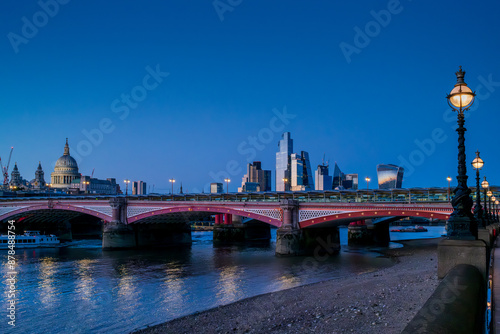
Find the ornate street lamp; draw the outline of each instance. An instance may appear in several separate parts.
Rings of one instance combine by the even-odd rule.
[[[473,240],[477,239],[477,222],[472,213],[472,206],[473,202],[470,196],[471,192],[467,185],[466,157],[465,150],[465,138],[464,134],[466,130],[464,126],[465,119],[464,114],[473,104],[475,95],[464,81],[465,72],[461,68],[456,72],[457,82],[451,92],[447,96],[448,103],[453,110],[457,111],[458,117],[458,167],[457,186],[454,191],[454,195],[452,201],[452,205],[454,210],[448,221],[447,235],[449,239]]]
[[[491,198],[491,206],[493,214],[493,217],[495,221],[498,219],[496,214],[495,205],[494,203],[496,202],[496,198],[497,197],[493,196]]]
[[[481,195],[480,190],[480,178],[479,174],[480,168],[481,170],[484,165],[484,161],[479,157],[480,152],[476,150],[476,156],[472,163],[473,168],[476,170],[476,204],[474,208],[474,216],[478,223],[479,225],[480,223],[484,229],[486,227],[486,223],[484,219],[483,218],[483,212],[481,204],[480,195]]]
[[[369,182],[372,180],[368,177],[366,177],[365,180],[367,183],[367,191],[369,188]]]
[[[484,176],[484,180],[482,181],[481,186],[483,188],[484,196],[484,213],[483,218],[488,222],[488,226],[491,223],[490,214],[487,207],[487,190],[489,187],[489,183],[486,179],[486,176]]]
[[[283,178],[282,180],[284,184],[284,193],[286,190],[286,182],[289,180],[287,178]]]
[[[169,181],[171,184],[171,193],[173,196],[173,189],[174,191],[173,187],[176,180],[172,178],[173,179],[169,179]]]
[[[491,206],[491,198],[493,195],[492,191],[490,190],[487,191],[488,201],[488,209],[490,213],[490,217],[491,221],[493,221],[495,220]]]
[[[451,183],[452,179],[449,175],[447,178],[448,184],[447,196],[447,200],[450,201],[450,195]]]
[[[224,179],[224,181],[225,181],[227,186],[227,190],[226,193],[228,193],[228,185],[231,180],[228,178]]]
[[[126,197],[128,194],[128,185],[130,182],[130,180],[126,179],[125,178],[124,182],[126,185]]]

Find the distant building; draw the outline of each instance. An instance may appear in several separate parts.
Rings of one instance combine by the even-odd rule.
[[[39,165],[35,173],[35,178],[31,183],[33,190],[45,190],[46,188],[46,183],[44,179],[44,172],[41,165],[41,162],[39,162]]]
[[[358,188],[358,174],[345,174],[344,179],[342,182],[344,189],[350,189],[357,190]]]
[[[20,173],[17,166],[17,162],[16,162],[13,169],[11,173],[11,177],[10,186],[12,187],[19,188],[23,185],[23,181]]]
[[[238,188],[238,192],[271,191],[271,170],[261,170],[261,161],[254,161],[253,164],[247,164],[247,173],[243,176],[242,181],[242,186]],[[258,187],[255,186],[254,183],[258,185]]]
[[[318,167],[316,171],[315,172],[315,190],[332,190],[332,176],[329,176],[329,167],[330,166],[322,164],[324,165],[318,165]]]
[[[138,183],[137,181],[133,181],[132,184],[132,195],[137,195],[138,193]]]
[[[223,193],[223,184],[221,183],[211,183],[210,186],[210,193]]]
[[[309,156],[307,152],[301,151],[300,155],[296,153],[291,154],[291,191],[306,191],[314,189],[314,182],[310,165]]]
[[[281,191],[290,190],[291,168],[291,156],[293,149],[293,141],[291,138],[290,132],[286,132],[282,134],[282,138],[278,144],[279,150],[276,154],[276,164],[275,183],[275,187],[276,191]],[[283,179],[289,180],[284,183]]]
[[[137,189],[138,195],[146,195],[147,193],[147,183],[142,181],[138,181],[138,191]],[[181,190],[182,188],[182,183],[181,185]]]
[[[343,186],[342,183],[342,182],[344,179],[345,174],[342,172],[336,162],[335,163],[333,174],[333,180],[332,189],[336,189]]]
[[[92,178],[89,176],[82,176],[78,179],[73,180],[69,190],[72,193],[96,194],[109,195],[115,195],[119,193],[119,187],[117,183],[115,178],[109,178],[105,180],[101,180],[96,178]]]
[[[76,160],[70,156],[70,151],[68,143],[68,139],[66,137],[66,143],[64,149],[64,154],[57,161],[53,173],[51,173],[51,187],[57,189],[69,189],[73,181],[80,178],[80,174],[78,171],[78,166]]]
[[[377,169],[378,183],[379,189],[391,189],[402,188],[402,184],[404,171],[405,168],[390,164],[377,164]]]

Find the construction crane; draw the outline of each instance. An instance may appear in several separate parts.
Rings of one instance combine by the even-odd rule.
[[[8,172],[9,167],[13,150],[13,147],[11,147],[11,149],[8,161],[6,167],[3,167],[2,161],[0,156],[0,168],[2,172],[3,178],[3,186],[6,187],[8,186],[9,179]]]

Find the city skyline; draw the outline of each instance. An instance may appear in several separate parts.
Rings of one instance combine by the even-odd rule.
[[[228,189],[234,193],[248,163],[258,160],[272,167],[281,133],[290,131],[299,148],[309,152],[312,167],[319,165],[323,156],[340,163],[343,170],[359,174],[361,189],[367,176],[376,180],[376,164],[389,163],[405,168],[404,187],[447,186],[446,176],[452,176],[452,186],[456,185],[456,117],[447,105],[445,97],[453,87],[459,64],[467,72],[465,80],[478,95],[466,124],[467,171],[470,185],[473,172],[470,164],[477,149],[486,162],[482,172],[492,184],[500,184],[493,173],[500,160],[495,143],[485,135],[494,132],[499,117],[495,107],[500,101],[500,72],[495,57],[499,44],[484,35],[485,30],[494,35],[500,28],[495,16],[500,4],[434,4],[431,12],[424,3],[402,1],[385,22],[379,14],[388,10],[388,3],[361,2],[354,4],[244,2],[220,16],[210,2],[192,4],[151,2],[147,4],[87,3],[68,2],[27,38],[23,26],[42,10],[38,2],[20,3],[8,1],[3,4],[0,28],[4,36],[0,49],[3,56],[1,109],[5,126],[0,136],[0,158],[7,159],[11,145],[14,149],[9,175],[16,161],[22,178],[32,180],[40,160],[47,179],[60,155],[60,147],[67,136],[81,173],[103,179],[114,176],[123,188],[123,179],[143,180],[157,192],[170,192],[169,178],[174,178],[190,192],[209,191],[208,184],[222,181],[212,176],[228,173],[232,181]],[[22,43],[11,42],[14,35],[24,38]],[[455,51],[465,38],[469,43]],[[378,31],[365,31],[378,25]]]

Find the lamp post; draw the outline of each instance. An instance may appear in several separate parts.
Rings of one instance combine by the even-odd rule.
[[[495,214],[497,217],[497,222],[498,220],[498,203],[499,203],[497,199],[495,202]]]
[[[289,180],[287,178],[283,178],[282,180],[284,184],[284,190],[283,190],[285,193],[286,189],[286,182]]]
[[[224,180],[226,183],[226,193],[228,193],[228,185],[231,180],[228,178],[224,179]]]
[[[484,180],[482,181],[481,186],[483,188],[484,196],[484,214],[483,216],[488,225],[491,223],[490,215],[487,206],[487,190],[489,187],[489,183],[486,179],[486,176],[484,176]]]
[[[447,235],[448,239],[471,240],[477,239],[477,222],[472,213],[472,206],[473,202],[470,196],[471,192],[467,185],[467,178],[465,144],[465,130],[464,123],[465,121],[464,112],[470,108],[474,101],[475,94],[467,85],[464,81],[465,72],[461,68],[456,72],[457,82],[451,92],[447,96],[448,103],[452,110],[457,111],[458,119],[458,167],[457,186],[454,191],[454,195],[452,201],[452,205],[454,210],[448,221]]]
[[[450,201],[450,197],[451,183],[452,179],[449,175],[447,178],[448,184],[447,196],[447,200]]]
[[[173,187],[175,182],[175,179],[171,178],[173,179],[169,179],[169,181],[171,184],[171,193],[173,196],[173,189],[174,191]]]
[[[368,177],[366,177],[365,180],[367,183],[367,191],[369,188],[369,182],[372,180]]]
[[[89,181],[83,181],[83,184],[85,184],[85,193],[88,194],[89,192],[88,188],[90,183]]]
[[[490,215],[490,219],[492,223],[495,219],[492,211],[491,204],[491,198],[493,194],[491,191],[491,190],[488,189],[487,193],[488,199],[488,204],[487,204]]]
[[[480,195],[481,195],[480,190],[480,176],[479,172],[482,168],[484,165],[484,161],[479,157],[480,152],[476,150],[476,156],[472,162],[472,166],[476,171],[476,203],[474,209],[474,216],[477,221],[477,223],[482,225],[483,229],[484,228],[486,227],[486,223],[483,218],[483,212],[481,204]]]
[[[126,185],[126,196],[128,196],[128,185],[130,182],[130,180],[126,179],[125,178],[124,182]]]
[[[496,213],[495,206],[496,198],[497,197],[493,196],[491,198],[491,208],[493,209],[491,209],[493,213],[493,217],[495,221],[498,219]]]

